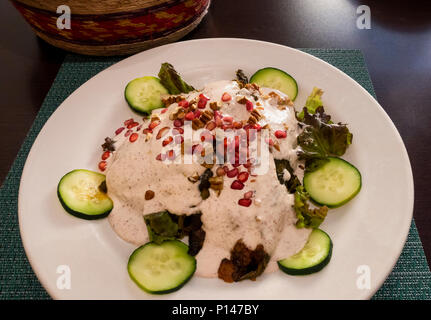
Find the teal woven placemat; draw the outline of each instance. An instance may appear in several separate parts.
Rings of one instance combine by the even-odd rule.
[[[56,78],[19,152],[15,161],[0,190],[0,299],[48,299],[49,296],[40,284],[32,270],[25,255],[20,238],[17,213],[17,201],[19,184],[22,171],[27,155],[37,135],[49,117],[62,102],[68,96],[83,83],[96,74],[119,60],[119,58],[99,58],[68,55],[60,69]],[[398,262],[389,277],[373,298],[377,299],[431,299],[431,275],[414,221],[413,220],[407,242]],[[345,72],[357,81],[369,92],[375,96],[372,84],[361,52],[357,50],[319,49],[302,49],[305,51],[326,61]]]

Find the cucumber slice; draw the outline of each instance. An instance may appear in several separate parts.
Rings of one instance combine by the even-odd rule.
[[[162,102],[161,95],[164,94],[168,94],[168,90],[161,84],[159,79],[155,77],[149,76],[144,77],[135,79],[129,82],[125,89],[125,98],[131,108],[137,112],[143,114],[150,114],[153,109],[160,108],[164,106]]]
[[[307,242],[302,250],[291,257],[278,261],[278,267],[284,272],[291,275],[308,275],[322,270],[329,262],[331,258],[333,245],[329,236],[323,231],[319,229],[314,229],[311,233]]]
[[[128,266],[128,272],[131,278],[137,285],[148,293],[157,294],[163,294],[172,292],[181,288],[192,276],[196,269],[196,259],[188,254],[188,246],[182,242],[177,240],[172,240],[168,241],[164,241],[161,245],[151,242],[140,247],[133,252],[129,259]]]
[[[316,170],[311,172],[305,173],[303,181],[304,186],[313,201],[321,205],[325,205],[331,208],[338,207],[346,203],[359,193],[361,186],[361,175],[357,168],[345,160],[335,157],[329,157],[327,162]]]
[[[250,83],[255,83],[261,86],[276,89],[288,95],[289,98],[293,101],[295,100],[298,92],[298,86],[296,80],[292,76],[285,72],[279,69],[271,67],[267,67],[259,70],[250,78]]]
[[[97,219],[105,217],[110,213],[113,207],[113,202],[99,187],[105,180],[105,175],[100,173],[82,169],[78,169],[70,172],[63,176],[58,185],[57,190],[57,194],[61,204],[67,212],[77,217],[89,220]]]

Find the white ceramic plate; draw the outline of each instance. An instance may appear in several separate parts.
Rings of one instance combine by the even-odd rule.
[[[30,152],[23,171],[19,195],[19,223],[25,251],[38,278],[51,296],[58,299],[369,299],[382,284],[396,263],[405,242],[412,217],[413,203],[413,180],[408,155],[398,132],[388,116],[376,101],[357,83],[341,71],[310,55],[291,48],[265,42],[237,39],[206,39],[175,43],[140,53],[124,60],[103,71],[84,84],[63,102],[43,127]],[[195,277],[181,290],[168,295],[152,296],[140,290],[129,278],[126,268],[128,258],[135,247],[117,238],[107,220],[87,221],[75,218],[64,211],[55,195],[59,179],[68,171],[78,168],[97,170],[101,142],[117,128],[123,119],[134,115],[127,106],[123,95],[124,87],[131,79],[145,75],[157,75],[161,62],[171,62],[187,81],[197,88],[212,80],[233,79],[235,70],[241,67],[249,76],[261,67],[272,66],[288,71],[299,83],[299,94],[294,104],[301,108],[314,85],[324,89],[324,100],[327,112],[336,120],[346,122],[354,135],[353,144],[343,158],[358,166],[363,178],[363,187],[358,196],[345,206],[331,211],[321,228],[330,234],[334,243],[333,257],[329,265],[319,273],[303,277],[294,277],[278,272],[260,277],[256,282],[246,281],[229,285],[218,279],[204,279]],[[62,288],[62,276],[66,276],[70,269],[71,289]],[[364,278],[368,270],[370,274],[370,288]]]

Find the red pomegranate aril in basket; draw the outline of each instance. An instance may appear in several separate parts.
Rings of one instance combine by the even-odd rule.
[[[173,135],[183,134],[184,133],[184,129],[182,128],[174,128],[172,131]]]
[[[157,140],[160,139],[167,134],[170,128],[168,127],[164,127],[160,129],[157,134],[156,138]]]
[[[161,111],[161,114],[163,114],[169,109],[165,108]]]
[[[240,199],[238,202],[238,204],[245,207],[249,207],[251,205],[252,201],[251,199]]]
[[[141,130],[143,125],[142,124],[140,125],[136,128],[136,131],[140,131]]]
[[[180,100],[182,101],[178,102],[178,106],[182,107],[183,108],[188,108],[189,106],[189,102],[186,100]]]
[[[244,194],[244,199],[251,199],[253,195],[254,192],[253,191],[249,191]]]
[[[125,134],[124,136],[127,137],[132,133],[132,130],[130,129],[128,129]]]
[[[105,171],[107,164],[107,162],[103,160],[99,162],[98,167],[101,171]]]
[[[230,94],[226,92],[222,95],[222,98],[221,98],[223,102],[226,102],[231,100],[232,98]]]
[[[210,99],[208,98],[203,94],[201,94],[199,95],[198,108],[200,109],[204,109],[206,105],[208,100]]]
[[[138,134],[136,133],[132,133],[129,138],[130,143],[131,142],[135,142],[138,138]]]
[[[160,161],[164,161],[165,159],[165,155],[163,154],[159,154],[156,156],[156,160]]]
[[[273,140],[271,138],[267,138],[266,141],[267,144],[271,146],[275,145],[274,144]]]
[[[164,141],[163,139],[162,146],[165,146],[169,144],[173,141],[173,137],[171,136],[167,137]]]
[[[107,160],[105,159],[109,158],[110,154],[110,151],[106,151],[102,154],[101,159],[103,160]]]
[[[156,121],[152,121],[149,126],[149,129],[153,129],[159,125],[160,123],[160,121],[158,120],[154,120]]]
[[[252,111],[254,107],[252,102],[249,100],[247,100],[246,103],[246,107],[247,111]]]
[[[277,132],[276,130],[274,134],[278,139],[282,139],[287,137],[287,135],[286,131],[281,130],[277,130]]]
[[[195,118],[195,116],[193,112],[191,111],[189,112],[185,115],[185,119],[191,121]]]
[[[178,127],[177,128],[182,126],[183,124],[183,122],[179,119],[175,119],[173,123],[174,127]]]
[[[121,127],[119,128],[115,131],[116,136],[117,135],[120,134],[125,128],[126,127]]]
[[[124,125],[127,126],[135,121],[133,120],[135,119],[131,118],[129,119],[125,121],[124,120]]]
[[[228,123],[232,123],[233,121],[233,117],[231,116],[225,116],[224,118],[223,116],[223,121]]]
[[[133,123],[129,123],[127,126],[127,129],[130,129],[139,125],[139,123],[137,122],[131,122]]]
[[[234,168],[226,172],[227,177],[232,178],[237,176],[239,171],[237,168]]]
[[[237,190],[242,190],[244,188],[244,184],[240,181],[238,180],[234,180],[231,185],[231,188]]]
[[[169,150],[167,154],[167,158],[170,160],[174,160],[175,158],[175,151],[173,150]]]
[[[199,118],[201,114],[200,110],[195,110],[194,113],[194,118]]]

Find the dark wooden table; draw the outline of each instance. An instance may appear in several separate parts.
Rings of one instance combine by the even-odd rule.
[[[337,48],[361,49],[365,57],[378,99],[397,127],[406,145],[413,169],[415,184],[415,206],[414,215],[429,263],[431,262],[431,198],[430,193],[431,165],[431,10],[430,1],[394,1],[313,0],[213,0],[209,13],[198,28],[184,39],[191,39],[213,37],[232,37],[258,39],[294,47]],[[7,0],[0,2],[0,83],[1,105],[0,128],[0,181],[3,181],[20,147],[63,60],[65,53],[36,38],[30,28]],[[371,30],[356,28],[357,7],[365,4],[371,8]]]

